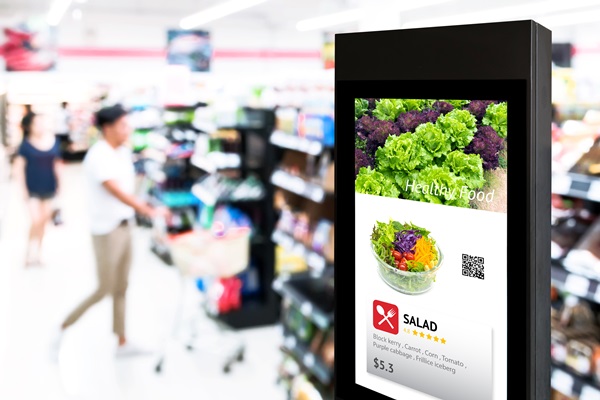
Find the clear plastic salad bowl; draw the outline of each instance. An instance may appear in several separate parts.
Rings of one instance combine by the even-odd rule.
[[[371,249],[377,263],[377,268],[379,275],[387,285],[400,292],[406,294],[419,294],[424,293],[431,289],[433,282],[435,282],[436,274],[443,262],[443,255],[436,243],[435,247],[438,253],[438,262],[433,268],[427,271],[419,272],[402,271],[397,268],[386,263],[377,254],[371,242]]]

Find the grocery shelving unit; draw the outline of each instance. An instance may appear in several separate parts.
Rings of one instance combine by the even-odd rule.
[[[281,351],[292,359],[298,367],[299,371],[310,377],[319,389],[324,399],[333,399],[333,385],[335,377],[332,362],[326,354],[326,337],[333,336],[334,308],[334,286],[332,269],[328,269],[319,278],[308,273],[297,273],[287,277],[282,276],[275,280],[273,287],[283,298],[282,311],[283,341]],[[302,321],[303,328],[294,327],[293,321],[298,321],[299,315]],[[333,343],[331,337],[330,339],[330,347]]]
[[[570,256],[572,251],[580,245],[583,236],[598,219],[600,207],[600,177],[590,174],[580,173],[581,166],[573,165],[565,171],[553,171],[552,180],[552,194],[563,201],[575,204],[577,209],[585,210],[591,222],[585,223],[580,226],[564,224],[559,228],[553,224],[553,229],[560,229],[568,231],[575,239],[575,244],[566,247],[562,255],[553,257],[551,267],[551,279],[553,288],[560,294],[558,302],[564,305],[562,299],[568,296],[574,296],[583,304],[587,305],[594,315],[594,323],[592,327],[597,328],[599,322],[596,316],[600,311],[600,275],[595,274],[585,265],[589,263],[583,258]],[[552,366],[551,384],[553,389],[569,399],[586,400],[600,399],[600,382],[598,378],[600,365],[596,362],[597,354],[593,352],[587,357],[574,353],[567,348],[567,357],[563,363],[553,357]],[[594,349],[600,349],[600,336],[592,331],[580,337],[569,337],[568,342],[588,339],[596,343]],[[579,362],[592,365],[591,373],[583,373],[577,370]],[[594,156],[584,152],[588,158]],[[583,164],[587,165],[588,161]]]
[[[206,177],[218,177],[232,176],[233,181],[243,181],[250,178],[259,180],[262,191],[260,195],[238,197],[226,190],[220,194],[203,187],[201,183],[196,183],[191,190],[198,198],[206,200],[216,195],[214,201],[218,204],[226,204],[234,206],[252,218],[255,232],[251,241],[251,259],[258,275],[258,293],[253,293],[242,297],[242,305],[240,309],[221,314],[219,318],[227,324],[235,328],[245,328],[275,323],[279,316],[279,304],[275,292],[271,289],[274,276],[274,247],[269,238],[274,226],[274,214],[272,204],[272,189],[268,182],[272,172],[274,159],[268,143],[269,136],[273,130],[274,122],[273,110],[244,107],[242,110],[243,116],[237,126],[219,127],[223,131],[236,131],[239,136],[239,153],[217,151],[202,155],[195,154],[191,159],[192,165],[203,172]]]
[[[145,169],[146,178],[154,183],[149,191],[151,200],[158,205],[165,205],[173,210],[193,210],[193,221],[181,227],[167,227],[165,234],[181,233],[203,224],[202,215],[204,209],[212,208],[212,213],[220,206],[235,207],[251,219],[253,227],[250,251],[251,264],[248,269],[257,272],[258,289],[251,292],[242,291],[241,308],[216,315],[218,319],[234,329],[248,328],[276,323],[279,316],[279,305],[277,296],[272,287],[274,276],[274,248],[269,236],[273,230],[274,221],[271,186],[269,181],[273,168],[273,160],[267,140],[273,129],[273,110],[267,109],[243,108],[241,122],[234,126],[216,127],[214,132],[206,132],[193,126],[191,115],[195,109],[205,104],[197,104],[189,107],[179,106],[166,108],[170,113],[190,114],[189,118],[178,118],[157,129],[173,143],[178,143],[185,151],[179,150],[173,155],[168,154],[162,162],[148,160]],[[163,235],[155,236],[150,249],[169,266],[173,264]],[[222,149],[204,148],[201,152],[199,143],[213,143],[222,141],[223,136],[232,137],[236,139],[234,149]],[[262,189],[258,193],[249,191],[242,193],[237,191],[244,183],[252,181]],[[239,277],[244,280],[244,272]]]
[[[279,217],[271,236],[271,240],[278,250],[277,277],[273,283],[273,288],[281,297],[283,336],[282,352],[283,358],[280,381],[289,387],[299,378],[308,379],[325,399],[333,399],[333,385],[335,378],[332,364],[327,359],[327,346],[333,346],[334,299],[333,292],[333,275],[334,261],[331,253],[315,245],[315,226],[320,222],[330,223],[333,231],[333,218],[334,214],[332,172],[331,168],[324,174],[325,166],[333,164],[333,145],[322,138],[302,134],[297,126],[292,129],[288,123],[288,130],[276,129],[269,138],[277,164],[270,177],[276,196],[274,203]],[[301,265],[286,271],[282,254],[293,257]],[[292,374],[284,367],[290,361],[297,370]],[[297,322],[305,328],[294,327],[292,320]],[[329,335],[329,344],[324,344],[323,339]],[[291,218],[294,222],[285,222]]]

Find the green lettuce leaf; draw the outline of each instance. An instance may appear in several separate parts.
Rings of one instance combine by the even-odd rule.
[[[467,110],[455,109],[451,111],[446,115],[463,123],[470,132],[474,134],[477,130],[477,122],[476,117]]]
[[[416,110],[417,111],[422,111],[425,109],[431,108],[435,100],[417,99],[402,99],[401,101],[404,107],[405,112]]]
[[[442,131],[439,127],[429,122],[427,122],[418,126],[415,131],[415,135],[419,143],[430,153],[433,158],[439,158],[451,151],[451,146],[449,136]]]
[[[429,165],[434,158],[419,142],[418,138],[412,133],[406,133],[401,135],[389,135],[384,146],[377,149],[375,158],[377,163],[377,168],[399,171],[408,173],[423,166]]]
[[[381,120],[391,121],[395,122],[399,114],[406,111],[403,104],[402,100],[398,99],[383,99],[376,101],[376,105],[373,111],[373,116],[378,119]]]
[[[482,187],[485,183],[483,166],[483,162],[481,158],[478,154],[466,154],[460,151],[453,151],[446,156],[445,165],[456,175],[464,179],[465,184],[471,189],[477,189]]]
[[[453,111],[439,117],[436,122],[437,127],[450,137],[451,144],[453,149],[462,149],[470,143],[474,136],[476,129],[476,118],[466,110],[451,110]]]
[[[470,103],[470,101],[468,100],[439,100],[441,101],[449,103],[456,109],[459,109]]]
[[[498,104],[491,104],[487,107],[486,112],[482,120],[482,124],[490,126],[497,132],[500,137],[505,138],[507,137],[507,102],[502,102]]]
[[[355,191],[364,194],[368,194],[387,197],[398,198],[400,193],[394,180],[390,177],[368,167],[362,167],[357,176],[355,182]]]
[[[371,234],[371,241],[373,244],[374,249],[376,253],[382,260],[391,265],[394,263],[394,259],[392,255],[393,243],[396,239],[395,234],[399,229],[397,229],[397,223],[390,219],[389,223],[377,221]]]
[[[363,116],[368,110],[369,103],[366,99],[362,99],[358,98],[356,99],[355,100],[355,120],[356,120]]]

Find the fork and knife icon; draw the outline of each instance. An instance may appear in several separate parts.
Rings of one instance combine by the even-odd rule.
[[[381,305],[377,305],[376,308],[377,312],[383,317],[378,323],[378,325],[380,325],[384,323],[382,322],[387,322],[392,329],[394,329],[394,327],[389,319],[395,316],[396,312],[393,308],[390,308],[390,309],[386,314],[384,309]]]

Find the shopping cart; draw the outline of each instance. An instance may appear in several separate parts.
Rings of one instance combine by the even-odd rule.
[[[182,319],[185,297],[190,281],[199,289],[198,281],[203,282],[202,290],[195,290],[201,293],[201,303],[197,311],[204,314],[217,328],[217,340],[221,343],[229,337],[236,336],[232,329],[218,318],[219,310],[214,300],[219,294],[218,284],[221,279],[234,277],[248,267],[250,259],[250,239],[251,229],[247,227],[233,227],[225,229],[223,224],[216,222],[211,229],[199,229],[173,236],[169,240],[169,247],[171,258],[181,277],[181,287],[179,303],[174,320],[173,333],[174,338],[182,326]],[[228,373],[234,363],[243,361],[245,346],[241,340],[236,340],[232,353],[225,357],[223,372]],[[200,337],[197,328],[197,318],[192,318],[186,346],[189,351],[194,350],[196,340],[208,340],[205,336]],[[166,343],[165,350],[160,356],[155,369],[158,374],[162,371],[166,355]]]

